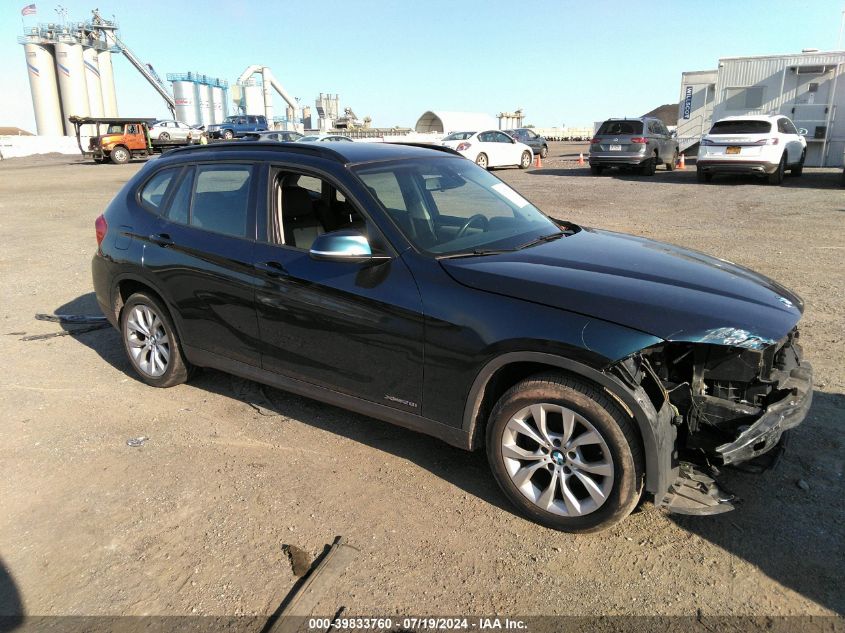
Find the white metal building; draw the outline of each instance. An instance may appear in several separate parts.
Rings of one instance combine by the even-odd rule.
[[[813,50],[806,50],[800,54],[747,57],[721,58],[717,70],[683,73],[682,78],[678,123],[678,135],[682,150],[696,143],[715,121],[723,117],[750,114],[783,114],[790,117],[798,128],[808,129],[806,166],[842,166],[845,143],[845,76],[845,51],[822,52]],[[838,117],[839,107],[844,109]]]
[[[494,129],[498,129],[498,122],[496,118],[490,115],[482,113],[464,112],[427,111],[416,121],[415,131],[421,133],[437,133],[446,134],[459,131],[480,131]]]

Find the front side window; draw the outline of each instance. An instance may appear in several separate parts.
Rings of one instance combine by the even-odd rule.
[[[249,195],[252,167],[248,165],[222,165],[201,165],[196,168],[195,183],[190,215],[190,224],[203,229],[236,237],[246,237]]]
[[[559,228],[521,195],[487,171],[466,160],[455,157],[439,157],[430,159],[406,160],[374,166],[365,165],[356,169],[356,174],[411,243],[419,250],[435,255],[443,255],[491,249],[513,249],[539,237],[561,232]]]

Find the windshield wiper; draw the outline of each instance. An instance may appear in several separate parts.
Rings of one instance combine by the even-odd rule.
[[[463,251],[451,254],[439,256],[436,259],[451,259],[471,257],[493,255],[494,255],[512,252],[516,249],[475,249],[471,251]]]
[[[542,243],[547,242],[563,237],[567,234],[564,230],[556,233],[542,236],[517,247],[516,250],[520,250],[526,248]]]

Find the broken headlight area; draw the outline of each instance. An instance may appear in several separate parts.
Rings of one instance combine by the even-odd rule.
[[[709,514],[731,509],[730,495],[724,493],[710,476],[718,474],[718,467],[746,462],[770,452],[778,446],[785,431],[798,425],[805,417],[812,400],[812,368],[802,357],[798,331],[794,329],[779,341],[760,346],[737,346],[705,342],[668,342],[645,350],[611,367],[612,372],[629,385],[642,387],[657,411],[668,405],[674,413],[673,422],[678,431],[671,462],[677,467],[677,478],[660,504],[673,511],[695,514]]]
[[[738,346],[700,342],[692,343],[668,343],[642,353],[643,357],[658,377],[680,419],[678,444],[679,452],[688,456],[701,455],[711,464],[722,465],[747,461],[767,452],[775,447],[784,431],[799,424],[808,410],[812,391],[812,369],[803,360],[798,331],[794,329],[780,341],[758,346]]]

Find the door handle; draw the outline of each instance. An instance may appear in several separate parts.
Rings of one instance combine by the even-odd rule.
[[[278,277],[285,276],[288,274],[284,266],[280,263],[276,261],[268,261],[254,264],[254,268],[262,272],[271,277]]]
[[[149,236],[149,240],[154,243],[160,246],[165,248],[174,244],[173,240],[170,238],[169,234],[162,233],[160,234],[153,234]]]

